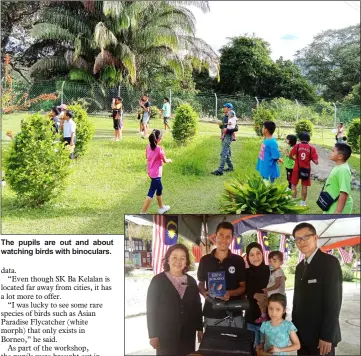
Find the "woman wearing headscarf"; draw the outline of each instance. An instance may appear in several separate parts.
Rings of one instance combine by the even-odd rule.
[[[190,261],[188,249],[182,244],[176,244],[168,249],[166,253],[163,266],[164,272],[154,276],[150,284],[147,295],[147,318],[149,338],[151,346],[156,350],[156,355],[169,355],[184,356],[195,351],[195,344],[196,332],[198,336],[199,343],[203,335],[202,312],[201,301],[197,284],[194,278],[186,274],[190,265]]]
[[[262,246],[256,242],[251,242],[246,249],[246,256],[249,267],[246,270],[246,294],[250,304],[249,309],[246,313],[247,328],[250,330],[255,331],[255,344],[257,345],[261,343],[259,328],[260,324],[255,324],[255,320],[261,316],[261,311],[254,296],[257,293],[263,293],[263,289],[267,287],[269,281],[270,271],[269,267],[265,264]]]

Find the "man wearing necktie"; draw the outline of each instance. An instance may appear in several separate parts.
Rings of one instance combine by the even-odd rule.
[[[300,223],[293,229],[293,234],[297,248],[305,255],[304,260],[299,263],[296,268],[292,316],[292,321],[298,329],[298,334],[301,344],[301,349],[297,351],[299,355],[335,355],[335,348],[341,340],[341,335],[339,321],[339,317],[342,300],[342,273],[340,264],[337,258],[333,256],[322,252],[317,246],[318,237],[314,226],[308,223]]]

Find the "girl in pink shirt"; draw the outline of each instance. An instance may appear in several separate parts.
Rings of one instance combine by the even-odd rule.
[[[158,205],[159,205],[158,214],[162,214],[170,210],[170,206],[163,205],[162,197],[162,193],[163,187],[161,182],[162,172],[162,167],[163,163],[171,163],[172,160],[166,158],[165,153],[163,149],[159,144],[162,138],[162,134],[160,130],[154,130],[149,136],[149,140],[150,144],[147,146],[146,151],[148,174],[151,179],[151,185],[141,211],[142,214],[145,214],[149,207],[151,203],[155,193],[156,193]]]

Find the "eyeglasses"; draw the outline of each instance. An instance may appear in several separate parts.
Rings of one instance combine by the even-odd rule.
[[[306,241],[309,240],[310,237],[316,235],[312,233],[313,234],[309,234],[298,238],[294,238],[295,243],[298,244],[302,241]]]

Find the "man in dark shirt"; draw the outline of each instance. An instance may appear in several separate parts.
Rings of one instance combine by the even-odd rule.
[[[222,222],[217,226],[216,233],[216,248],[209,254],[202,257],[199,264],[197,276],[199,282],[198,287],[200,292],[206,299],[203,311],[205,326],[211,325],[227,316],[226,311],[214,311],[211,302],[208,297],[208,273],[225,271],[226,292],[224,296],[219,298],[225,301],[237,300],[241,299],[246,287],[245,264],[243,259],[239,256],[231,253],[229,249],[233,239],[234,227],[230,222]],[[237,327],[242,327],[242,312],[233,313],[235,323]],[[218,326],[228,326],[228,321],[224,321]]]

